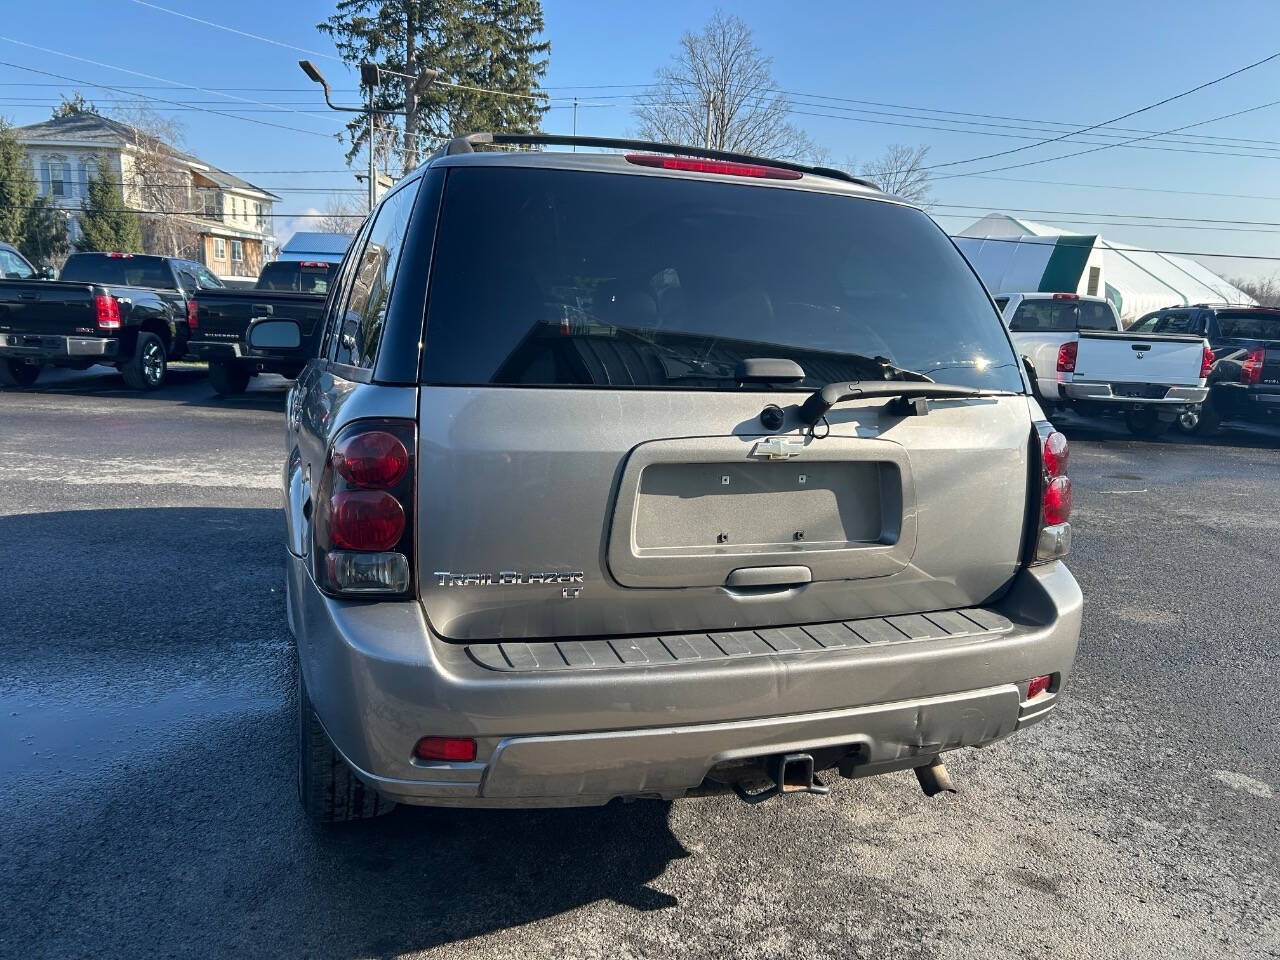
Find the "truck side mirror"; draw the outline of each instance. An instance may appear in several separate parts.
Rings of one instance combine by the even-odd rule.
[[[38,274],[41,279],[48,280],[56,280],[57,276],[57,271],[54,266],[47,264],[40,268]]]
[[[248,331],[249,347],[263,349],[292,349],[301,346],[301,330],[299,324],[291,320],[266,320],[254,324]]]

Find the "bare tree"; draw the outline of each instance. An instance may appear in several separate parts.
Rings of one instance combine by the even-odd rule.
[[[865,166],[857,175],[872,182],[883,191],[928,208],[931,189],[931,177],[924,163],[930,147],[893,144],[880,157]],[[851,160],[847,165],[851,171],[855,167]]]
[[[1231,278],[1227,281],[1257,301],[1260,306],[1271,307],[1280,307],[1280,275],[1273,275],[1267,278],[1249,278],[1241,277]]]
[[[738,17],[718,10],[700,33],[685,32],[671,64],[658,70],[656,89],[642,98],[633,112],[639,122],[638,135],[645,139],[788,159],[806,159],[813,149],[807,135],[789,122],[790,102],[778,91],[772,72],[772,60],[755,45],[750,28]]]
[[[330,196],[321,210],[321,215],[310,220],[307,229],[319,232],[353,235],[366,214],[365,204],[350,197],[335,194]]]
[[[147,107],[137,107],[120,114],[120,120],[131,128],[131,151],[122,171],[125,200],[140,210],[144,251],[171,256],[200,259],[201,232],[196,219],[196,212],[202,205],[193,186],[193,178],[177,146],[183,141],[184,129],[176,120],[163,118]]]

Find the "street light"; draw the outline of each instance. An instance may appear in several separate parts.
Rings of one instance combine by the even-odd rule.
[[[332,110],[346,112],[367,113],[369,126],[368,152],[369,156],[369,208],[371,212],[377,200],[377,189],[375,151],[376,116],[378,112],[390,114],[404,115],[397,111],[377,111],[375,105],[375,91],[381,80],[379,67],[374,64],[362,63],[360,67],[362,85],[368,86],[368,107],[358,107],[337,105],[332,102],[330,88],[323,76],[310,60],[299,60],[299,65],[305,74],[313,81],[322,86],[326,103]]]

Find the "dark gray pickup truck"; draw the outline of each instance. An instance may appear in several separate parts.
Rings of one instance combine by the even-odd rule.
[[[69,257],[58,280],[0,280],[0,385],[31,386],[45,365],[86,369],[96,363],[117,366],[130,388],[142,390],[157,389],[165,380],[168,361],[186,356],[197,288],[221,287],[220,281],[201,265],[181,259],[126,253],[80,253]]]

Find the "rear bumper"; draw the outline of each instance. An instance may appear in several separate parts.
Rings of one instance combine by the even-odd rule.
[[[467,806],[599,805],[619,796],[677,797],[699,786],[717,764],[781,753],[847,747],[860,755],[855,776],[921,765],[946,750],[989,743],[1044,718],[1053,709],[1071,670],[1079,631],[1081,599],[1075,580],[1060,562],[1021,572],[1009,594],[980,620],[995,627],[948,635],[763,654],[746,651],[660,663],[627,659],[555,668],[540,644],[521,644],[531,655],[484,664],[486,652],[433,637],[416,602],[348,604],[321,595],[300,559],[289,556],[289,613],[310,695],[331,739],[360,776],[386,795],[402,802]],[[423,735],[474,737],[479,745],[475,763],[417,763],[410,758],[413,744]],[[1053,674],[1051,691],[1025,703],[1026,679]],[[663,649],[680,647],[672,637]]]
[[[1209,392],[1207,387],[1171,386],[1158,395],[1127,396],[1122,391],[1117,393],[1117,385],[1104,382],[1075,381],[1060,384],[1060,394],[1067,399],[1113,403],[1134,406],[1160,405],[1183,406],[1203,403]]]
[[[8,358],[53,361],[60,359],[74,359],[93,358],[114,359],[119,353],[119,340],[112,338],[78,337],[8,333],[0,335],[0,355]]]
[[[1219,414],[1226,417],[1267,420],[1280,415],[1280,385],[1270,385],[1247,386],[1242,384],[1220,383],[1212,386],[1212,401]]]
[[[300,357],[285,358],[262,355],[246,347],[239,342],[203,341],[195,340],[187,344],[188,353],[201,361],[217,363],[231,363],[261,372],[289,373],[291,376],[305,364],[305,359]]]

